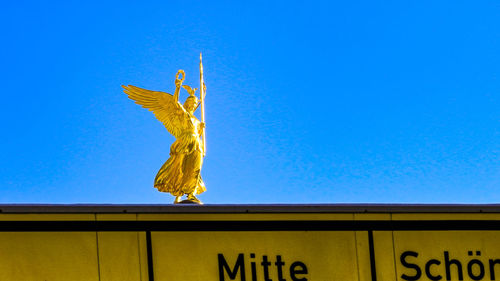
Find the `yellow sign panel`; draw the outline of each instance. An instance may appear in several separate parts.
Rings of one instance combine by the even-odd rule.
[[[147,267],[145,239],[144,233],[132,232],[97,232],[99,261],[100,281],[134,281],[147,280]]]
[[[98,261],[97,255],[96,232],[0,232],[0,280],[8,280],[37,281],[42,280],[61,281],[65,281],[69,280],[76,281],[80,280],[85,281],[99,280]]]
[[[166,281],[328,281],[479,280],[500,280],[500,214],[496,213],[364,213],[347,213],[325,212],[310,213],[264,212],[219,213],[195,208],[193,213],[186,212],[98,213],[89,214],[83,213],[56,214],[46,213],[0,213],[0,280],[35,280]]]
[[[160,281],[166,280],[199,281],[213,280],[218,281],[236,280],[245,281],[282,281],[286,280],[295,281],[318,280],[325,281],[330,280],[359,281],[356,236],[356,232],[352,231],[321,232],[315,231],[247,231],[243,232],[231,231],[199,231],[197,232],[152,232],[154,271],[155,280]]]

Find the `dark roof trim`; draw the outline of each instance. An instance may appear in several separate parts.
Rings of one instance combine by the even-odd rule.
[[[106,204],[0,204],[0,213],[500,213],[500,204],[264,204],[242,205],[183,205],[161,204],[128,204],[124,205]]]

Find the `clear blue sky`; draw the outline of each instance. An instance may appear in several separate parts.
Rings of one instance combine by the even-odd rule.
[[[127,98],[119,85],[130,84],[149,89],[173,92],[175,72],[182,67],[187,73],[186,83],[198,87],[198,55],[203,52],[207,88],[207,154],[202,172],[208,191],[199,197],[206,203],[500,203],[500,5],[496,1],[119,1],[6,1],[0,12],[2,122],[0,154],[0,203],[170,203],[174,198],[152,188],[154,176],[168,156],[169,148],[174,139],[153,115]]]

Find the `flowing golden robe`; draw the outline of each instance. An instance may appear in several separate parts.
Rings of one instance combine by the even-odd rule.
[[[168,192],[175,196],[181,196],[184,194],[200,194],[206,190],[200,174],[203,161],[203,154],[200,136],[201,131],[200,127],[200,123],[193,115],[188,113],[181,109],[178,114],[184,115],[182,126],[182,133],[170,147],[170,157],[161,168],[156,176],[154,185],[160,192]]]

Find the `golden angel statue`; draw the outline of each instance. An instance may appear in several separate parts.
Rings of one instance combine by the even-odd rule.
[[[173,95],[164,92],[147,90],[132,85],[122,86],[128,97],[143,107],[148,109],[154,113],[157,119],[163,123],[166,128],[176,139],[170,148],[170,157],[160,169],[156,176],[153,186],[162,192],[168,192],[175,196],[174,204],[179,203],[192,203],[203,204],[196,196],[207,190],[200,174],[205,153],[205,145],[204,132],[205,128],[204,117],[204,105],[203,101],[204,97],[205,87],[203,80],[201,60],[200,55],[200,81],[202,90],[200,92],[200,101],[195,94],[196,90],[186,85],[182,85],[185,75],[183,70],[178,70],[175,81],[176,88]],[[188,91],[189,95],[183,105],[179,101],[179,95],[181,86]],[[201,103],[202,107],[202,121],[200,122],[193,114]],[[182,195],[187,195],[187,200],[181,201]],[[199,138],[203,135],[203,139]]]

